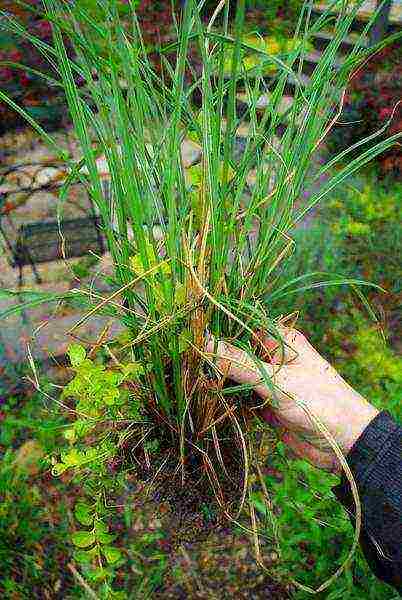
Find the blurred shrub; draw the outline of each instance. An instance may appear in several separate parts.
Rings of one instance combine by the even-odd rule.
[[[402,220],[402,183],[379,186],[373,177],[363,186],[346,186],[332,199],[328,202],[326,211],[325,224],[330,227],[334,235],[334,243],[340,250],[340,269],[352,275],[360,276],[383,286],[389,291],[396,294],[401,292],[400,269],[400,258],[402,250],[402,234],[401,229],[398,225]]]
[[[30,391],[28,386],[16,386],[26,374],[26,370],[8,365],[7,375],[12,386],[7,385],[7,392],[0,399],[0,559],[1,566],[0,579],[0,597],[6,599],[58,597],[58,593],[63,594],[62,588],[68,575],[60,570],[60,563],[65,565],[67,556],[65,543],[68,533],[67,516],[64,503],[65,491],[60,481],[50,484],[49,475],[43,470],[45,454],[53,451],[57,445],[62,423],[60,415],[45,406],[43,396],[39,393]],[[50,391],[45,384],[44,391]]]
[[[351,82],[346,99],[342,119],[343,124],[334,128],[328,142],[328,146],[331,152],[338,152],[349,147],[369,135],[381,129],[392,116],[392,121],[387,129],[383,134],[383,138],[402,131],[402,105],[398,104],[401,98],[402,88],[402,66],[400,60],[400,51],[399,42],[379,52],[358,70]],[[402,178],[402,153],[400,145],[395,145],[392,149],[385,152],[378,159],[381,176],[391,175],[398,178]],[[358,148],[355,153],[359,154],[362,150]]]
[[[350,317],[340,317],[334,321],[331,334],[332,351],[336,365],[346,379],[364,396],[379,409],[386,409],[397,419],[402,423],[402,406],[400,402],[402,395],[402,356],[397,354],[390,346],[385,343],[376,327],[368,323],[358,311],[352,311],[353,331],[347,321]]]
[[[402,307],[402,284],[400,274],[400,257],[402,253],[402,231],[399,225],[402,220],[402,183],[379,183],[371,174],[366,180],[358,179],[347,182],[322,205],[313,221],[306,229],[300,227],[293,235],[296,245],[294,254],[284,266],[281,276],[285,281],[306,272],[316,272],[337,273],[350,278],[362,279],[382,286],[388,293],[369,287],[361,288],[375,308],[389,336],[391,343],[396,346],[400,343]],[[354,301],[347,286],[339,286],[304,291],[281,302],[276,309],[282,313],[290,312],[296,308],[300,309],[302,319],[301,324],[318,345],[329,335],[333,325],[333,319],[341,313],[350,313],[354,306],[363,307],[359,298]],[[323,281],[327,277],[321,276],[319,280]],[[354,322],[351,313],[349,321]]]
[[[48,131],[64,127],[68,118],[63,92],[33,71],[46,74],[58,79],[57,74],[39,52],[27,41],[2,31],[0,38],[0,88]],[[145,41],[150,47],[167,40],[172,25],[171,4],[168,0],[156,2],[149,0],[138,0],[137,5],[138,14]],[[46,43],[52,44],[52,32],[50,23],[41,14],[42,0],[29,0],[24,4],[6,0],[0,7],[17,17],[30,33]],[[26,125],[24,119],[0,100],[0,135],[9,130]],[[101,4],[96,0],[81,0],[71,6],[77,10],[84,8],[89,9],[94,19],[104,19],[104,11]],[[118,0],[118,8],[122,17],[131,10],[129,0]],[[73,56],[73,51],[66,40],[68,52]]]

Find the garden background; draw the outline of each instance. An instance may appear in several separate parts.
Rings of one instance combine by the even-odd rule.
[[[220,524],[213,506],[204,502],[201,521],[191,505],[176,513],[173,500],[155,495],[144,497],[145,483],[134,473],[119,484],[117,507],[113,512],[112,530],[121,551],[114,563],[116,588],[131,598],[306,598],[306,593],[295,590],[287,580],[287,572],[310,586],[330,575],[337,548],[350,545],[354,532],[342,508],[336,504],[330,488],[339,480],[291,456],[283,445],[277,464],[268,463],[263,475],[274,493],[283,535],[281,560],[269,545],[264,549],[276,579],[272,579],[256,567],[250,541],[241,529]],[[289,312],[299,310],[298,326],[340,373],[378,409],[386,408],[399,421],[402,417],[402,284],[400,263],[402,254],[402,158],[400,146],[395,146],[357,176],[349,179],[309,216],[295,232],[296,255],[283,272],[326,271],[374,281],[388,292],[369,291],[369,299],[379,319],[375,322],[348,288],[326,288],[302,292],[289,305]],[[70,538],[74,508],[81,489],[72,485],[68,474],[55,479],[50,473],[49,458],[61,444],[63,420],[59,410],[32,386],[32,360],[51,391],[71,377],[65,357],[65,333],[82,313],[72,304],[51,309],[35,308],[3,320],[0,330],[0,565],[1,598],[90,598],[92,590],[80,575]],[[75,259],[38,263],[36,273],[29,264],[24,267],[21,281],[12,260],[19,227],[57,220],[57,193],[65,174],[62,166],[17,114],[0,101],[0,222],[3,234],[0,261],[0,287],[63,293],[80,283],[91,283],[100,295],[111,288],[106,278],[112,266],[108,253],[100,253],[96,238]],[[393,116],[387,135],[402,129],[400,47],[396,43],[376,55],[350,82],[342,114],[321,153],[326,157],[379,129]],[[34,73],[45,68],[38,53],[0,30],[0,86],[74,154],[78,152],[62,94]],[[248,41],[280,54],[290,48],[294,26],[301,3],[297,0],[267,2],[250,0],[247,15]],[[395,592],[372,575],[360,552],[355,562],[321,598],[392,600]],[[171,39],[172,21],[170,2],[138,2],[140,23],[149,52]],[[44,41],[51,39],[50,25],[16,2],[5,2],[5,8],[23,19]],[[64,209],[64,218],[83,219],[92,216],[92,206],[79,186],[70,195]],[[310,43],[304,76],[309,77],[326,42],[324,35]],[[183,159],[189,170],[200,161],[200,150],[190,138],[183,145]],[[389,23],[392,31],[402,27],[401,3],[393,1]],[[83,335],[91,338],[101,333],[106,323],[101,318],[91,321]],[[367,2],[355,24],[357,31],[373,7]],[[1,296],[0,309],[5,313],[14,301]],[[97,18],[97,2],[82,0]],[[256,510],[261,510],[261,498],[254,497]],[[268,92],[260,98],[261,106],[269,100]],[[120,9],[123,16],[128,7],[122,0]],[[292,87],[289,83],[288,103],[292,101]],[[238,94],[238,109],[246,100]],[[242,152],[242,136],[235,141]],[[24,71],[16,66],[17,62],[28,66]],[[193,533],[202,530],[201,539]]]

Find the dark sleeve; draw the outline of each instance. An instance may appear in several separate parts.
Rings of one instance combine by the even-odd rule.
[[[402,427],[398,425],[386,411],[381,411],[370,423],[355,443],[346,457],[347,462],[355,478],[362,506],[362,528],[360,542],[364,554],[371,569],[377,577],[402,592]],[[333,488],[335,495],[344,506],[349,514],[351,522],[355,526],[355,506],[349,482],[343,472],[341,483]]]

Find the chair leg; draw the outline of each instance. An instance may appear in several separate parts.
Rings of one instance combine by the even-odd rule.
[[[36,283],[41,284],[42,280],[36,268],[35,262],[34,261],[28,249],[25,248],[25,255],[27,258],[31,267]]]
[[[41,284],[42,282],[42,280],[38,272],[34,263],[32,261],[31,264],[32,269],[36,282],[36,283]]]
[[[24,284],[23,271],[23,266],[21,263],[18,265],[19,269],[19,277],[18,298],[21,304],[23,304],[23,298],[22,294],[20,297],[20,292],[22,292],[23,282]],[[21,310],[21,317],[24,327],[28,327],[29,323],[27,315],[25,310]]]
[[[20,263],[19,265],[19,284],[18,282],[19,289],[21,289],[23,285],[23,267]]]

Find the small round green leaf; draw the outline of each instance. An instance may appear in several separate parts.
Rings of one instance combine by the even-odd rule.
[[[86,550],[77,550],[74,554],[74,558],[78,563],[83,564],[90,564],[97,552],[95,547],[94,549]]]
[[[93,517],[92,507],[87,504],[83,502],[78,502],[75,507],[75,511],[74,511],[76,519],[83,525],[89,526],[93,524],[94,515]]]
[[[102,546],[102,551],[105,557],[107,562],[110,564],[114,564],[119,561],[122,557],[122,554],[120,550],[111,546]]]
[[[115,388],[108,389],[103,398],[106,405],[111,406],[116,403],[119,398],[119,390]]]
[[[72,467],[79,466],[83,459],[82,454],[75,448],[71,448],[69,451],[61,453],[61,458],[66,467]]]
[[[101,520],[97,520],[95,524],[95,529],[96,533],[107,533],[109,528],[107,527],[109,526],[102,521]]]
[[[131,362],[121,366],[124,377],[124,378],[137,379],[144,373],[144,368],[142,364],[138,362]]]
[[[108,544],[114,540],[116,536],[108,533],[98,533],[96,537],[98,542],[102,544]]]
[[[84,347],[78,344],[74,344],[69,347],[68,351],[68,355],[70,359],[72,367],[76,367],[78,366],[85,360],[86,356],[86,351]]]
[[[106,569],[102,568],[96,568],[98,569],[90,570],[86,575],[86,577],[91,581],[96,582],[105,580],[107,578],[108,572]]]
[[[74,428],[69,428],[64,431],[64,436],[68,441],[73,442],[75,441],[76,435]]]
[[[72,541],[74,545],[80,548],[86,548],[92,545],[95,541],[95,537],[93,533],[84,531],[80,531],[75,533],[72,535]]]

